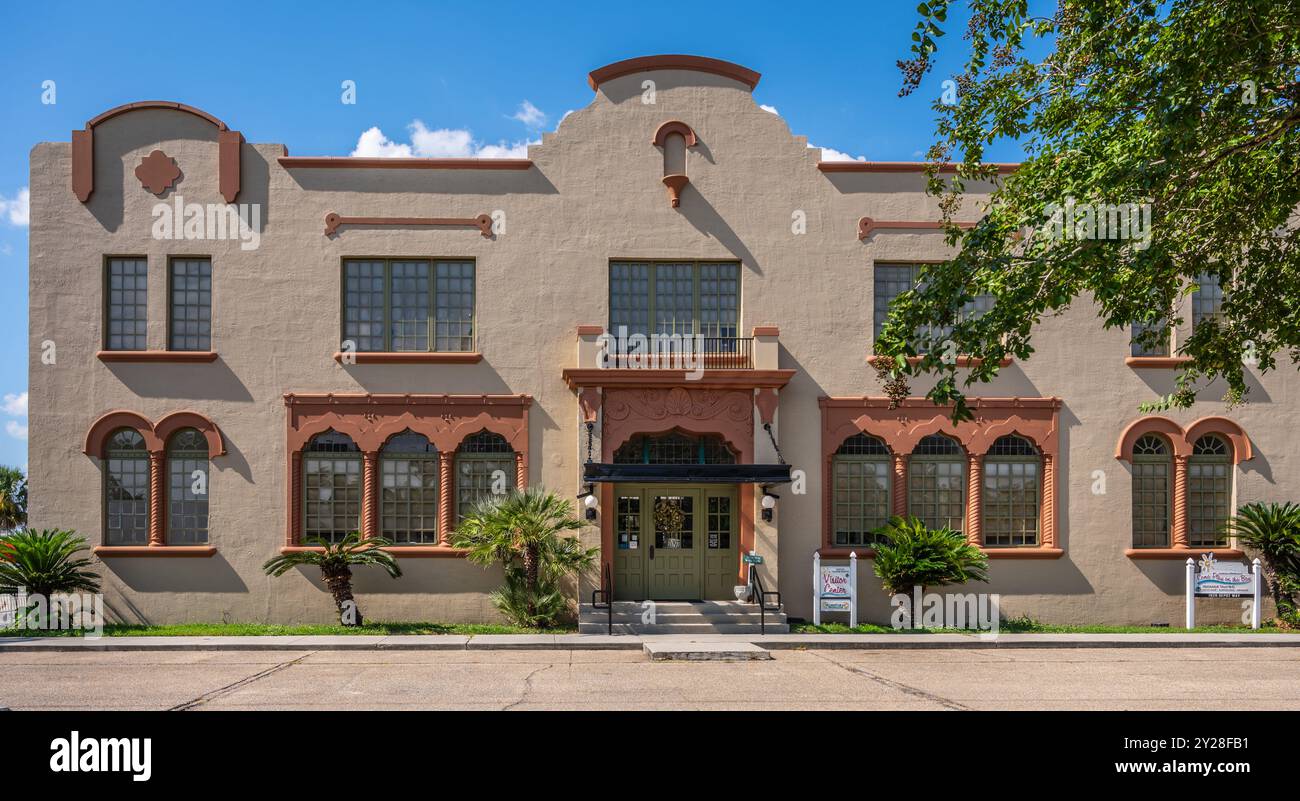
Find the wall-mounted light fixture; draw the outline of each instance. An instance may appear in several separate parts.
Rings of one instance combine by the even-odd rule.
[[[598,499],[595,493],[593,484],[587,484],[584,492],[576,497],[582,500],[585,508],[585,518],[589,521],[595,521],[597,518]]]
[[[773,511],[779,496],[771,492],[765,484],[761,489],[763,493],[761,501],[761,519],[765,522],[771,522],[773,519]]]

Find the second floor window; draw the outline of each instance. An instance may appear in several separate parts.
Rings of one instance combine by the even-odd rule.
[[[474,350],[474,300],[475,266],[473,261],[388,260],[350,260],[343,261],[343,338],[361,352],[469,352]]]
[[[716,340],[734,341],[738,334],[740,264],[733,262],[613,262],[610,266],[610,333],[616,335],[624,328],[627,334],[700,336],[706,339],[705,350],[730,352],[731,348],[718,346]]]
[[[210,259],[178,258],[172,260],[170,266],[170,312],[169,349],[176,351],[211,351],[212,265]]]
[[[874,287],[873,322],[875,340],[879,338],[889,314],[889,307],[896,298],[903,293],[921,285],[921,275],[925,265],[917,264],[877,264],[874,268]],[[993,295],[981,294],[963,307],[960,315],[962,319],[979,315],[992,308],[994,300]],[[921,339],[940,342],[951,333],[951,326],[933,326],[918,332],[913,342],[918,344]]]
[[[106,316],[106,348],[110,350],[147,350],[147,261],[143,258],[110,258],[107,263],[105,312]]]
[[[1206,273],[1200,275],[1197,280],[1197,287],[1192,296],[1192,315],[1193,329],[1206,319],[1215,318],[1221,315],[1224,296],[1220,281],[1219,276]]]

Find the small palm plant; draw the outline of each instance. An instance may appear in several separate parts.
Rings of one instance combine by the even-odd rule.
[[[962,534],[947,527],[931,529],[916,517],[895,517],[878,532],[880,540],[875,546],[874,569],[886,592],[891,595],[910,592],[915,585],[921,587],[923,594],[927,587],[964,583],[971,580],[987,582],[988,558],[978,547],[970,545]]]
[[[1264,577],[1279,614],[1285,620],[1297,615],[1297,596],[1300,592],[1300,507],[1293,503],[1252,503],[1239,508],[1237,515],[1228,521],[1227,530],[1244,545],[1260,552]]]
[[[322,550],[304,550],[282,554],[267,561],[263,566],[264,573],[277,578],[297,566],[317,566],[323,579],[334,600],[342,626],[361,626],[364,620],[355,601],[352,588],[352,566],[380,566],[394,579],[403,575],[398,562],[392,555],[381,549],[393,543],[379,537],[363,539],[358,531],[353,531],[344,536],[340,541],[332,543],[317,537],[307,540],[308,545],[317,546]]]
[[[453,535],[453,546],[466,549],[469,560],[482,565],[501,564],[505,571],[506,585],[492,595],[493,604],[513,622],[520,626],[539,627],[554,625],[567,608],[567,601],[560,586],[563,577],[591,568],[599,549],[584,549],[569,532],[581,529],[584,523],[575,517],[573,507],[568,501],[543,488],[528,488],[491,497],[479,503],[466,515]]]
[[[27,481],[22,471],[16,468],[0,466],[0,531],[6,531],[27,524]]]
[[[58,593],[86,592],[96,593],[100,592],[99,576],[87,569],[93,564],[90,559],[75,554],[87,548],[87,541],[74,531],[54,529],[36,531],[23,528],[0,537],[0,585],[25,588],[30,595],[40,595],[48,599]]]

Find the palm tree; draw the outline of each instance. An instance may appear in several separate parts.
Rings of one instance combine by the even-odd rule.
[[[1228,521],[1227,530],[1243,544],[1260,552],[1262,559],[1262,570],[1279,615],[1284,617],[1295,614],[1297,609],[1296,596],[1300,591],[1300,507],[1293,503],[1277,504],[1252,503],[1239,508],[1236,516]]]
[[[40,595],[47,599],[58,593],[85,592],[96,593],[100,591],[99,576],[86,569],[92,564],[90,559],[82,557],[74,558],[75,554],[87,548],[87,540],[70,530],[42,530],[20,529],[0,537],[0,585],[26,588],[30,595]]]
[[[0,466],[0,532],[17,528],[27,523],[27,479],[19,468]]]
[[[493,595],[493,601],[504,614],[520,625],[538,627],[552,624],[568,605],[558,584],[564,577],[591,568],[599,549],[584,549],[575,537],[565,533],[581,529],[584,523],[575,517],[570,502],[543,488],[528,488],[491,497],[477,504],[463,519],[452,538],[453,545],[467,550],[470,561],[483,565],[502,564],[506,574],[506,586]]]
[[[874,569],[886,592],[891,595],[910,592],[914,586],[920,586],[924,594],[926,587],[965,583],[972,580],[987,582],[988,558],[980,549],[969,544],[962,534],[947,527],[931,529],[916,517],[895,517],[878,532],[881,539],[875,546]]]
[[[307,545],[318,546],[320,550],[295,551],[274,557],[263,565],[264,572],[271,577],[279,577],[295,566],[308,565],[319,567],[322,577],[334,600],[342,626],[361,626],[364,620],[354,598],[352,588],[352,566],[376,565],[382,568],[394,579],[401,576],[402,572],[395,557],[381,549],[393,543],[379,537],[362,539],[358,531],[353,531],[334,544],[318,537],[308,539]]]

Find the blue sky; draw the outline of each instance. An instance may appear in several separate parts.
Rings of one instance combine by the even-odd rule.
[[[0,465],[26,463],[27,231],[25,193],[30,148],[39,141],[69,141],[71,131],[102,111],[126,102],[157,99],[185,102],[220,116],[252,142],[283,142],[294,155],[400,154],[410,147],[413,155],[489,155],[509,152],[553,129],[565,111],[581,108],[593,99],[585,75],[595,68],[630,56],[688,52],[733,61],[762,73],[755,99],[778,110],[794,131],[819,146],[874,160],[916,160],[932,141],[934,112],[929,107],[943,79],[961,63],[964,15],[951,14],[939,66],[916,96],[899,99],[896,60],[907,55],[916,2],[880,1],[817,4],[757,3],[616,4],[575,2],[514,4],[313,2],[186,6],[123,2],[47,2],[6,4],[0,26],[0,106],[7,110],[0,131],[0,363]],[[1022,155],[1013,143],[991,149],[992,160],[1015,161]],[[356,81],[356,105],[339,102],[343,80]],[[55,81],[56,103],[42,104],[42,82]],[[99,254],[87,254],[87,265],[99,265]]]

